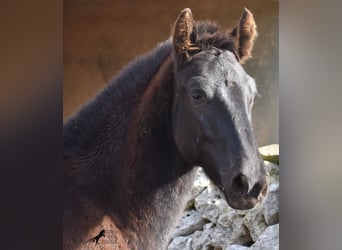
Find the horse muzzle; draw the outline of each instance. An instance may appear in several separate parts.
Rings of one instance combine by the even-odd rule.
[[[269,181],[269,173],[265,173],[259,181],[255,183],[253,187],[249,187],[249,183],[247,177],[242,175],[235,177],[229,187],[221,188],[223,192],[230,207],[237,209],[244,210],[253,208],[256,204],[263,201],[267,195],[268,191]]]

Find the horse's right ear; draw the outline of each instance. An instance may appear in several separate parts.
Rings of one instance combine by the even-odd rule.
[[[193,51],[196,47],[195,43],[196,41],[196,32],[195,23],[191,11],[188,7],[181,12],[176,21],[174,27],[172,36],[173,40],[173,44],[176,54],[179,55],[183,53],[188,57],[189,56],[189,52]]]
[[[245,61],[251,57],[251,53],[254,45],[254,41],[257,36],[257,31],[255,21],[252,13],[246,8],[245,7],[242,15],[237,25],[236,26],[230,33],[235,42],[237,46],[237,52],[239,56],[240,60],[240,63],[244,63]]]

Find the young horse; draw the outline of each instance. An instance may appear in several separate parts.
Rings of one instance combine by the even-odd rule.
[[[228,203],[232,208],[249,209],[266,196],[268,185],[268,174],[259,155],[251,124],[251,112],[256,89],[255,81],[246,74],[240,64],[250,57],[256,32],[256,26],[252,15],[246,8],[236,27],[229,32],[220,30],[218,25],[211,22],[194,22],[190,9],[184,9],[176,21],[171,39],[164,42],[151,52],[132,63],[104,90],[64,126],[64,151],[65,166],[63,200],[64,204],[63,249],[164,249],[170,233],[181,212],[193,182],[195,171],[194,166],[201,166],[210,178],[224,193]]]

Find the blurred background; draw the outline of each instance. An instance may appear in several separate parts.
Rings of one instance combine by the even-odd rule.
[[[245,1],[233,1],[221,0],[207,1],[203,0],[175,1],[170,0],[158,1],[147,0],[143,1],[133,0],[128,1],[118,0],[65,0],[63,10],[64,17],[63,30],[63,42],[64,50],[63,54],[64,70],[63,97],[63,121],[71,116],[86,102],[90,99],[129,62],[144,53],[154,48],[157,44],[170,36],[173,24],[182,9],[190,7],[196,20],[212,20],[218,22],[224,28],[228,29],[234,27],[242,13],[243,7],[247,7],[254,15],[258,29],[259,36],[256,41],[253,53],[253,58],[246,63],[244,67],[248,74],[255,78],[261,97],[255,100],[253,115],[253,121],[259,146],[275,143],[279,143],[278,66],[278,12],[279,2],[273,0]]]

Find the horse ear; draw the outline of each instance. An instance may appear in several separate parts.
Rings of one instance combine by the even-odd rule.
[[[176,21],[174,27],[172,36],[173,40],[173,45],[175,50],[177,54],[178,55],[185,52],[185,53],[188,57],[190,50],[191,52],[194,48],[196,40],[196,37],[195,22],[191,11],[188,7],[181,12]]]
[[[230,33],[233,38],[234,39],[237,46],[238,50],[237,52],[240,58],[240,63],[244,63],[245,61],[251,57],[251,53],[254,45],[254,41],[257,36],[257,31],[255,21],[252,13],[246,8],[245,7],[242,15],[238,23],[234,29]]]

